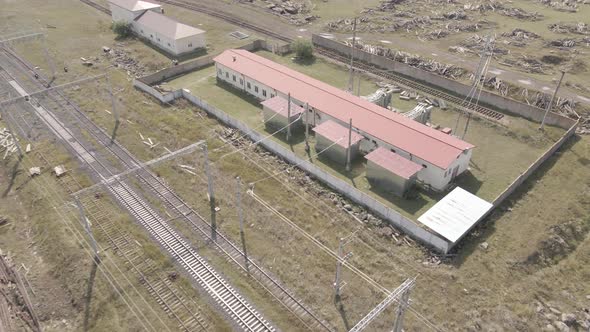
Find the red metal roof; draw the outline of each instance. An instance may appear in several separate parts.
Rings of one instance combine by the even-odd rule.
[[[366,159],[373,162],[383,168],[406,179],[409,179],[423,168],[422,166],[411,161],[401,156],[382,147],[380,147],[365,156]]]
[[[339,89],[290,69],[265,58],[244,50],[232,50],[225,51],[213,60],[229,68],[275,89],[285,94],[290,93],[292,97],[303,102],[307,102],[310,106],[335,118],[345,123],[352,119],[354,127],[360,131],[366,133],[443,169],[447,169],[454,160],[464,151],[475,147],[469,143],[426,126]]]
[[[272,111],[280,114],[287,118],[288,115],[288,100],[279,96],[274,97],[261,102],[261,104]],[[301,113],[306,112],[304,108],[298,105],[291,102],[291,108],[290,112],[292,117]]]
[[[345,148],[348,148],[349,129],[333,121],[328,120],[313,128],[314,132]],[[351,137],[351,144],[355,144],[364,138],[363,136],[359,134],[352,130]]]

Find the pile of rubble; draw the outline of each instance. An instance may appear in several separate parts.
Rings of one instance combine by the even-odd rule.
[[[372,54],[386,57],[395,61],[404,63],[410,66],[432,72],[444,77],[450,78],[455,80],[464,76],[468,71],[464,69],[456,66],[435,61],[431,59],[426,59],[418,55],[400,51],[394,51],[388,48],[380,46],[376,46],[359,42],[354,46],[364,51]],[[351,42],[344,42],[349,46],[351,46]]]
[[[311,10],[307,2],[283,1],[274,1],[266,0],[266,8],[275,14],[289,19],[292,24],[296,25],[300,25],[308,23],[318,18],[318,16],[312,15],[310,14]]]
[[[4,159],[5,159],[9,156],[14,153],[18,150],[17,143],[18,139],[14,136],[12,134],[7,128],[3,128],[0,132],[0,153],[4,151],[3,158]]]
[[[559,39],[557,40],[548,41],[547,46],[551,47],[566,48],[568,48],[575,47],[576,43],[576,40],[574,39]]]
[[[509,32],[505,32],[500,36],[516,40],[521,41],[540,38],[540,35],[537,34],[523,29],[517,28]]]
[[[528,12],[522,9],[518,8],[505,8],[498,11],[498,13],[502,15],[514,18],[521,20],[526,20],[535,21],[543,19],[543,15],[537,12]]]
[[[128,53],[123,50],[124,49],[103,47],[103,55],[108,58],[111,63],[116,67],[126,70],[128,76],[135,78],[146,76],[148,74],[148,70],[136,60],[128,55]]]
[[[382,11],[391,11],[395,10],[395,6],[401,3],[405,2],[405,0],[383,0],[385,1],[381,1],[381,2],[377,8],[377,10]]]
[[[553,8],[559,11],[576,12],[578,11],[578,3],[587,3],[582,1],[585,1],[583,0],[539,0],[540,3]]]
[[[499,78],[495,76],[489,78],[484,81],[484,86],[496,91],[501,95],[503,96],[507,96],[509,91],[509,85]]]
[[[483,13],[489,11],[495,12],[496,10],[500,10],[505,8],[504,4],[502,2],[494,0],[489,0],[479,3],[468,3],[464,5],[464,10],[473,11],[477,11],[481,13]]]
[[[534,58],[530,58],[523,54],[520,58],[507,58],[502,60],[504,61],[499,63],[511,67],[517,67],[529,73],[545,74],[544,67],[542,62]]]
[[[486,43],[486,38],[476,34],[469,37],[461,42],[461,46],[470,50],[474,53],[479,54],[482,52]],[[501,48],[495,45],[494,44],[493,55],[505,55],[510,53],[509,50]]]
[[[563,23],[558,23],[548,24],[548,29],[553,32],[558,33],[570,33],[586,35],[586,34],[590,34],[590,30],[589,25],[583,22],[575,23]]]

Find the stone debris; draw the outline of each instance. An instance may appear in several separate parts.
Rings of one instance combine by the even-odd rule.
[[[453,65],[443,63],[430,59],[426,59],[420,56],[401,51],[397,51],[381,46],[366,44],[357,41],[355,46],[364,51],[373,54],[386,57],[395,61],[401,62],[411,66],[417,68],[432,72],[444,77],[451,78],[456,80],[464,76],[468,71],[464,69]],[[345,42],[349,47],[353,43],[345,41]]]
[[[139,78],[148,75],[148,69],[133,58],[129,56],[127,52],[121,48],[113,48],[108,51],[104,51],[103,47],[103,55],[116,67],[124,69],[129,77],[135,78]],[[125,47],[122,44],[121,47]]]
[[[32,177],[36,176],[41,174],[41,168],[39,167],[33,167],[29,169],[29,175]]]
[[[580,34],[585,35],[590,34],[590,30],[589,25],[583,22],[575,23],[563,23],[555,23],[548,25],[549,30],[556,33],[567,33]]]
[[[56,176],[58,178],[64,175],[67,171],[67,170],[64,165],[59,165],[55,167],[54,168],[54,172]]]
[[[4,152],[3,156],[3,160],[10,156],[11,155],[18,150],[17,144],[18,140],[7,128],[3,128],[0,132],[0,153]]]
[[[588,3],[583,0],[539,0],[539,4],[540,3],[559,11],[572,12],[577,12],[578,10],[578,3]]]
[[[506,32],[502,33],[502,37],[505,37],[513,39],[520,41],[534,39],[540,38],[540,35],[537,34],[523,29],[517,28],[509,32]]]
[[[274,1],[266,0],[264,5],[266,9],[270,11],[274,14],[287,18],[292,24],[297,25],[302,25],[313,21],[319,17],[311,14],[310,15],[312,7],[311,3],[306,1],[291,1],[287,0],[279,1]]]
[[[557,39],[559,40],[554,40],[549,42],[547,45],[548,46],[553,47],[566,48],[570,48],[575,46],[576,44],[576,40],[572,39]]]

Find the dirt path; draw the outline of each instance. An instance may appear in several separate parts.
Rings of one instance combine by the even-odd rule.
[[[322,32],[320,26],[308,25],[300,27],[289,24],[286,20],[279,17],[263,11],[258,8],[246,4],[228,3],[216,0],[189,0],[192,2],[200,4],[234,16],[248,22],[292,38],[311,38],[312,33]],[[442,62],[453,64],[473,71],[476,69],[478,62],[474,60],[452,54],[446,51],[415,40],[409,40],[405,38],[391,34],[386,37],[392,43],[393,47],[404,51],[430,57]],[[530,89],[551,93],[555,87],[554,83],[536,79],[527,75],[527,74],[504,69],[496,65],[490,67],[489,72],[507,82]],[[579,102],[590,105],[590,95],[586,96],[565,86],[561,86],[559,95],[563,97],[571,98]]]

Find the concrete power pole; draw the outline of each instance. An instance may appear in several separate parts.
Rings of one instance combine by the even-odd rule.
[[[246,270],[249,275],[249,268],[246,244],[245,239],[244,227],[243,212],[241,204],[241,180],[239,176],[235,178],[237,183],[236,196],[236,203],[238,211],[239,222],[240,230],[240,236],[242,244],[243,255],[244,257]]]
[[[306,103],[305,110],[305,151],[309,153],[310,149],[309,142],[309,105],[310,104]]]
[[[216,242],[216,218],[215,203],[215,199],[213,187],[213,183],[210,168],[208,156],[208,149],[206,141],[203,145],[204,158],[205,168],[207,178],[208,186],[208,193],[210,205],[211,227],[211,235],[212,241]]]
[[[354,65],[353,67],[354,61],[354,55],[356,40],[356,34],[357,18],[354,19],[353,30],[353,36],[351,50],[350,68],[349,75],[349,79],[347,88],[347,92],[354,93]]]
[[[348,146],[346,151],[347,155],[346,156],[346,171],[351,171],[351,151],[352,131],[352,119],[350,119],[349,124],[348,142]]]
[[[288,103],[287,108],[288,112],[287,119],[287,134],[286,138],[287,142],[289,142],[291,138],[291,96],[289,92],[288,94]]]
[[[544,130],[544,126],[546,118],[552,107],[554,99],[555,98],[562,83],[565,74],[565,70],[561,70],[561,76],[548,105],[547,106],[541,124],[539,128],[540,130]]]
[[[339,241],[338,251],[337,255],[338,257],[336,269],[335,280],[334,285],[335,293],[335,297],[337,300],[340,298],[343,285],[341,285],[341,269],[344,261],[347,261],[352,255],[352,251],[343,256],[343,249],[344,245],[351,241],[344,238],[340,238]]]
[[[394,325],[393,332],[401,332],[403,327],[403,323],[405,312],[409,305],[409,298],[410,292],[412,288],[411,287],[406,289],[405,289],[400,299],[396,313],[396,317]]]
[[[117,109],[116,106],[116,101],[113,93],[112,86],[108,73],[105,73],[106,80],[108,93],[111,100],[112,110],[113,115],[115,120],[115,123],[111,138],[111,144],[113,144],[115,140],[116,136],[116,133],[120,124],[119,114]]]

